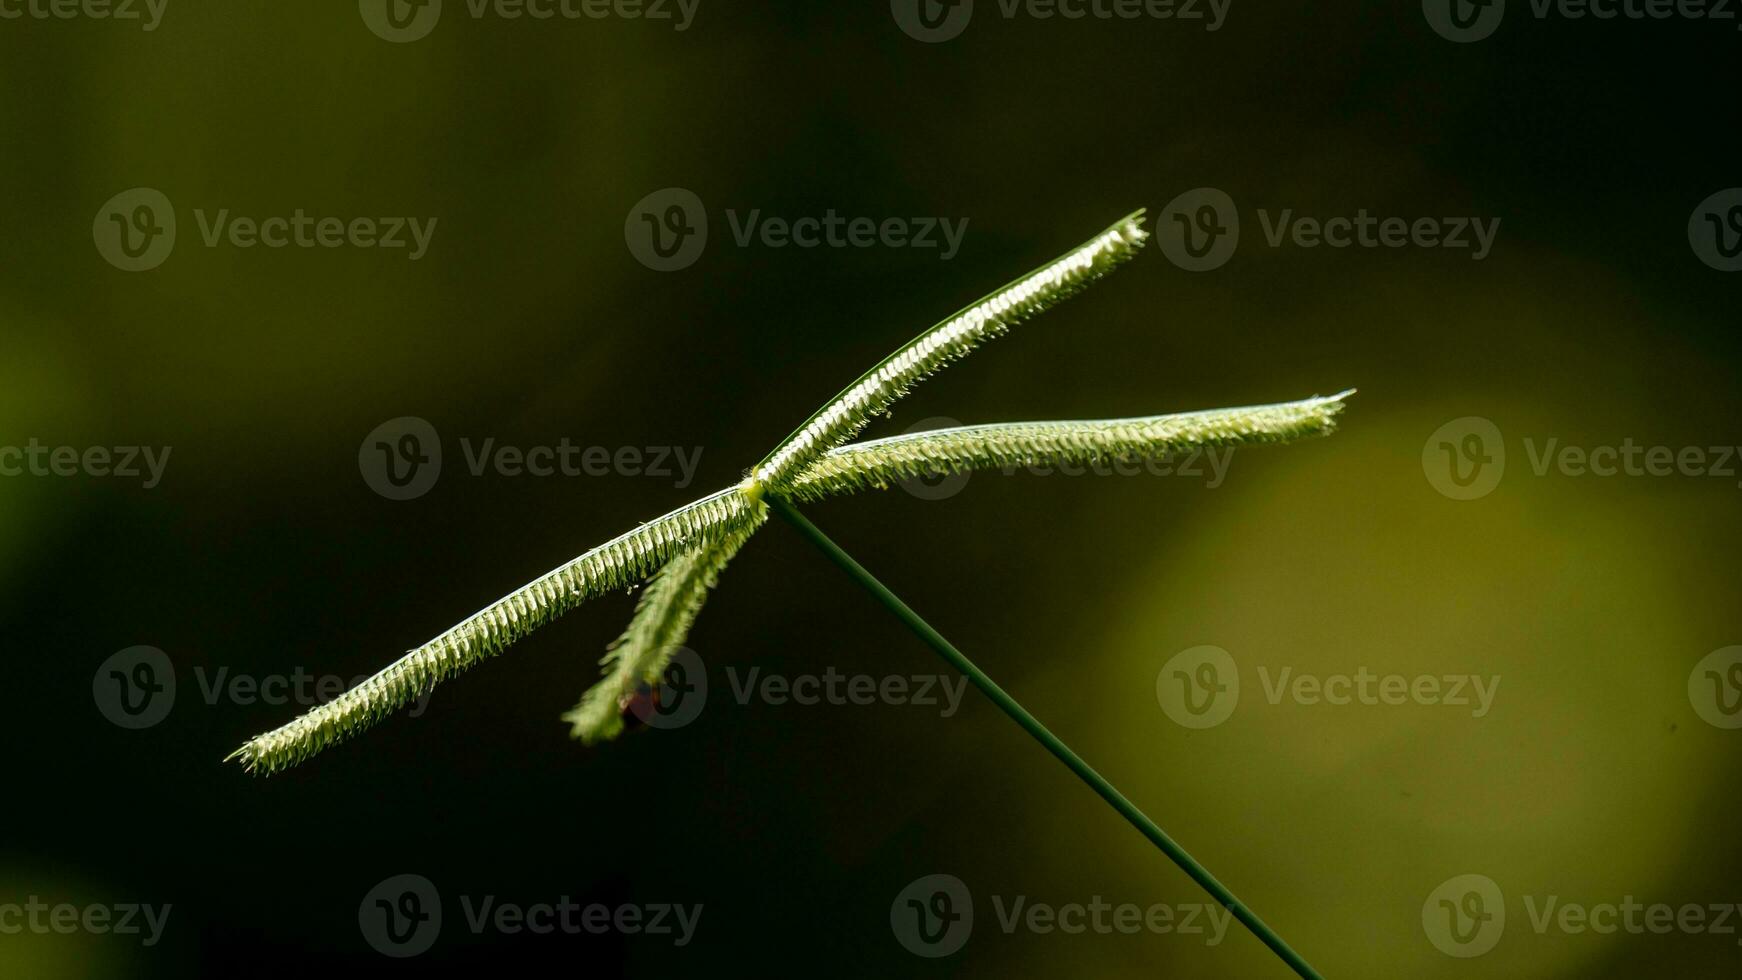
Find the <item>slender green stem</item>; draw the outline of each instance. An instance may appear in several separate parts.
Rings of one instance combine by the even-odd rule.
[[[1180,868],[1211,895],[1301,977],[1321,980],[1320,974],[1188,852],[906,604],[785,500],[773,495],[768,501],[775,511],[894,614],[950,664],[968,678],[987,697],[1098,794]]]

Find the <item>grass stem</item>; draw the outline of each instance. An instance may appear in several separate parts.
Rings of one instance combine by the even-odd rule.
[[[1300,977],[1320,980],[1320,974],[1198,861],[1161,828],[914,611],[783,498],[776,495],[769,498],[770,507],[871,594],[1030,735],[1089,786],[1288,965]]]

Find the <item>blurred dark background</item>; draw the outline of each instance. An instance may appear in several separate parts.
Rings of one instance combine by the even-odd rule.
[[[936,675],[936,658],[785,526],[772,522],[734,563],[688,641],[710,667],[708,709],[692,724],[583,750],[558,722],[633,609],[627,596],[591,603],[436,693],[420,718],[398,717],[291,773],[263,781],[219,760],[301,708],[202,697],[202,676],[365,675],[515,586],[634,525],[733,481],[829,395],[927,324],[1126,214],[1213,186],[1239,204],[1240,248],[1222,268],[1186,272],[1153,247],[1115,277],[920,388],[875,435],[941,416],[967,421],[1150,414],[1360,390],[1335,438],[1237,454],[1225,479],[980,476],[944,500],[896,490],[811,506],[810,515],[1111,778],[1330,976],[1735,976],[1736,935],[1537,932],[1525,902],[1718,904],[1737,901],[1740,733],[1702,718],[1688,685],[1702,657],[1742,641],[1735,597],[1739,477],[1536,475],[1526,444],[1709,446],[1738,444],[1738,278],[1703,262],[1688,232],[1697,205],[1742,181],[1737,160],[1736,21],[1540,18],[1516,0],[1490,38],[1455,44],[1417,3],[1231,5],[1223,21],[1007,18],[985,0],[958,38],[923,44],[886,3],[701,3],[687,30],[644,19],[481,19],[453,0],[426,37],[392,44],[357,6],[169,1],[156,28],[85,15],[0,20],[0,446],[172,446],[161,483],[93,475],[0,477],[0,696],[12,747],[0,824],[0,902],[171,903],[161,943],[120,935],[0,935],[0,974],[25,977],[289,976],[345,966],[392,976],[457,969],[615,976],[1273,976],[1284,970],[1251,936],[1005,934],[990,902],[1202,902],[1196,886],[972,691],[952,718],[918,705],[800,706],[734,701],[726,672]],[[688,946],[650,936],[472,933],[458,898],[704,905]],[[1257,671],[1501,676],[1494,707],[1268,704]],[[968,219],[960,250],[738,246],[727,213]],[[1498,217],[1493,249],[1270,247],[1257,211],[1328,217]],[[695,483],[642,475],[542,478],[468,474],[460,439],[522,446],[701,447]],[[284,216],[437,218],[428,249],[206,247],[197,215]],[[891,934],[891,902],[910,881],[941,872],[966,881],[977,902],[973,939],[951,957],[916,958]],[[1203,643],[1227,649],[1243,670],[1240,707],[1224,725],[1187,730],[1159,706],[1156,675],[1173,655]],[[358,903],[398,874],[427,876],[446,900],[440,941],[420,957],[390,960],[365,942]],[[386,500],[364,480],[358,450],[374,428],[404,415],[426,419],[442,438],[443,476],[415,500]],[[1506,935],[1483,957],[1448,957],[1424,933],[1423,904],[1443,881],[1475,872],[1500,885]],[[1424,446],[1448,421],[1474,415],[1505,434],[1506,477],[1479,500],[1449,498],[1423,463]],[[638,201],[675,186],[705,202],[711,237],[687,269],[653,271],[625,243]],[[117,269],[99,249],[106,201],[143,186],[174,202],[174,253],[149,272]],[[167,718],[131,731],[99,711],[103,664],[139,644],[167,654],[179,687]]]

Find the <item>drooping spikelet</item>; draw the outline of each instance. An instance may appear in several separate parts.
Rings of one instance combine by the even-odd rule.
[[[601,661],[606,673],[563,718],[571,724],[571,736],[589,744],[615,738],[623,729],[623,699],[634,694],[640,685],[658,685],[674,653],[683,644],[707,596],[728,562],[766,519],[767,506],[757,499],[751,506],[751,517],[746,523],[725,525],[701,536],[693,546],[672,558],[651,580],[642,595],[630,624]]]
[[[1135,255],[1147,239],[1142,210],[1127,216],[1087,242],[1038,269],[1005,285],[924,332],[866,373],[803,424],[753,471],[753,477],[774,493],[783,493],[800,473],[823,454],[853,438],[874,417],[886,411],[917,382],[972,352],[978,345],[1007,331],[1011,326],[1044,311],[1075,294]]]
[[[1203,447],[1243,446],[1285,442],[1332,432],[1350,391],[1338,395],[1270,405],[1124,419],[1081,421],[1045,421],[964,426],[908,434],[836,447],[805,470],[792,482],[788,495],[801,502],[872,488],[882,488],[911,478],[945,475],[974,470],[1157,459]]]

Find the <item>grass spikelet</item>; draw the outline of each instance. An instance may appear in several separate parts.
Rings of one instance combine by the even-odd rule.
[[[1272,405],[1111,420],[1022,422],[956,427],[908,434],[842,446],[830,451],[793,480],[788,496],[802,503],[871,488],[883,488],[907,479],[994,468],[1018,468],[1156,459],[1198,448],[1260,445],[1330,434],[1350,392]]]
[[[643,685],[657,685],[676,650],[683,644],[707,596],[729,561],[767,518],[767,506],[757,500],[748,523],[721,527],[717,533],[706,534],[696,547],[678,554],[653,577],[640,599],[630,624],[601,660],[606,673],[562,719],[571,724],[571,736],[589,744],[614,739],[623,729],[623,700]]]
[[[711,530],[759,524],[761,504],[736,487],[700,499],[593,549],[507,595],[414,650],[335,699],[314,708],[284,726],[250,739],[226,759],[238,759],[250,771],[273,773],[295,765],[356,734],[408,704],[441,682],[500,652],[519,639],[590,598],[641,582],[690,541]]]
[[[777,494],[786,490],[793,479],[823,454],[853,438],[874,417],[886,411],[917,382],[968,355],[982,343],[1065,300],[1136,255],[1148,237],[1141,209],[1126,217],[1070,252],[990,293],[919,335],[865,374],[817,412],[756,467],[753,477]]]

